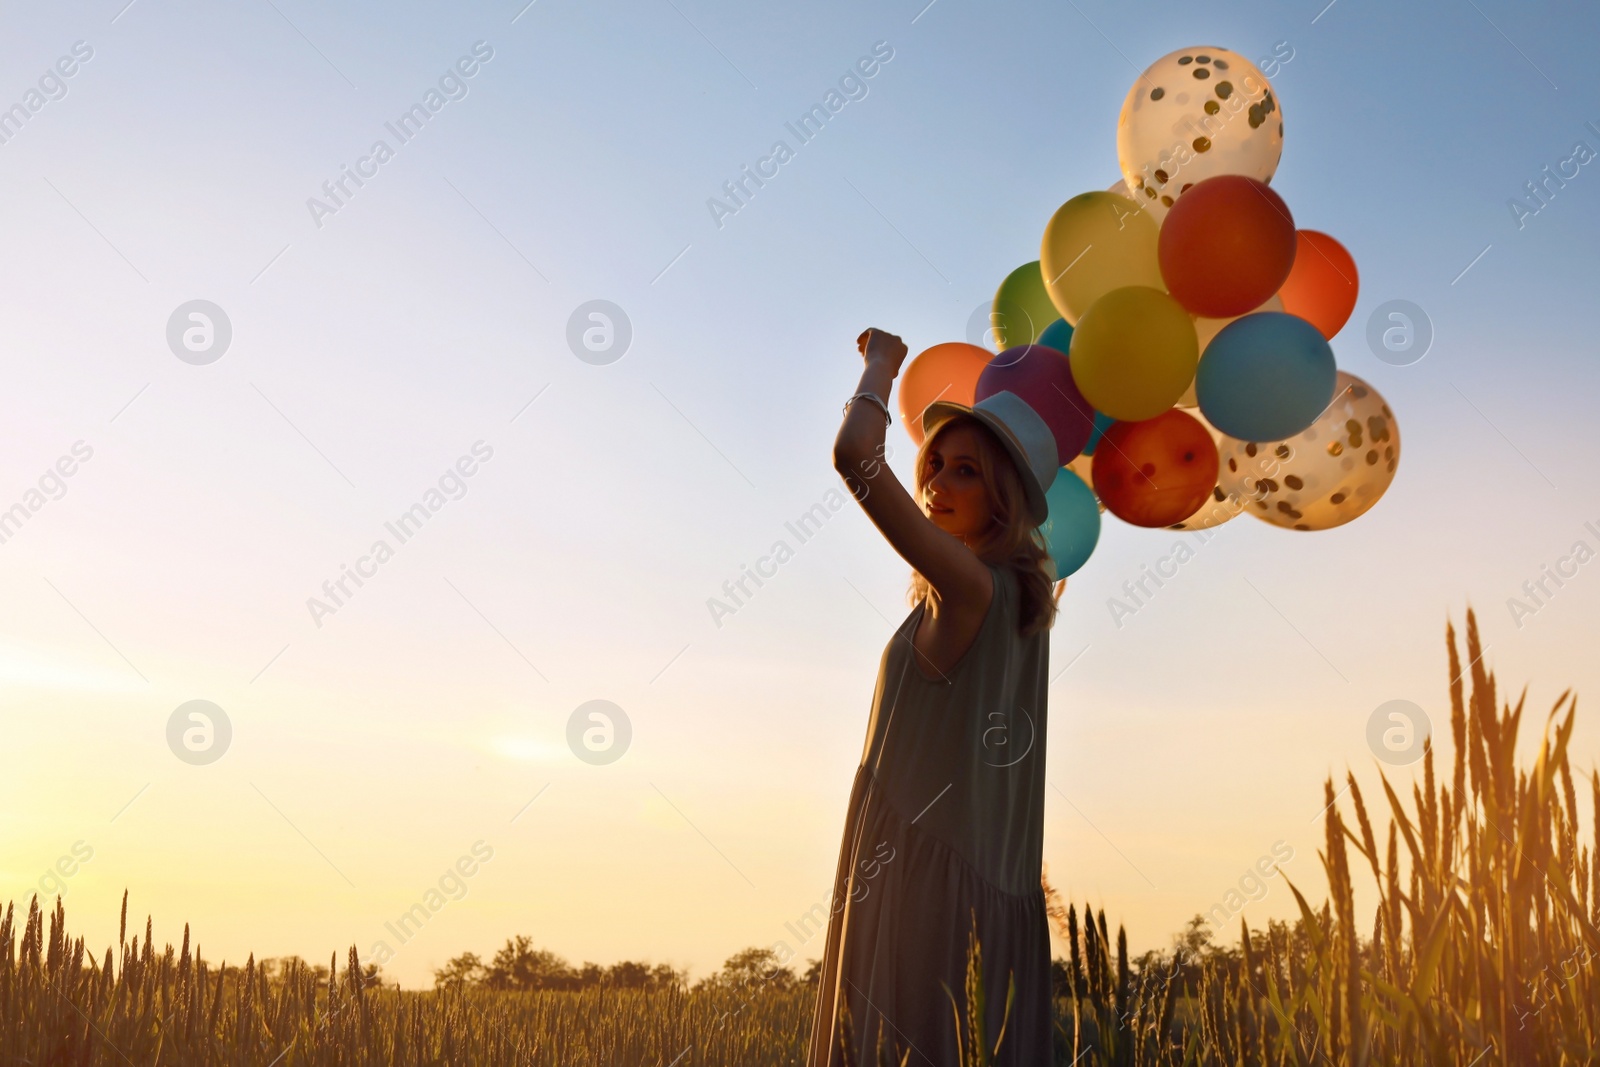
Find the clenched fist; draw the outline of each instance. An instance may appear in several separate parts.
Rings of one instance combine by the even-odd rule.
[[[867,363],[880,362],[887,364],[891,372],[896,376],[907,354],[907,347],[897,335],[873,328],[867,328],[858,338],[858,349]]]

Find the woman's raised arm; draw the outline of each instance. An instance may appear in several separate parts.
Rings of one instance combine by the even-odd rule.
[[[859,504],[898,554],[923,575],[945,603],[986,604],[992,593],[992,576],[986,566],[961,540],[935,525],[885,463],[886,414],[892,384],[908,350],[898,337],[871,328],[858,337],[858,346],[866,363],[857,392],[871,392],[884,402],[883,410],[868,397],[849,402],[834,446],[833,463]]]

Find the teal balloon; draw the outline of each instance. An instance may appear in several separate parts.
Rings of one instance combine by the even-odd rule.
[[[1036,343],[1065,353],[1069,351],[1073,327],[1062,318],[1058,317],[1040,333]]]
[[[1195,374],[1195,393],[1200,411],[1212,426],[1229,437],[1248,442],[1276,442],[1295,436],[1311,426],[1334,398],[1337,371],[1333,351],[1317,327],[1299,316],[1285,312],[1269,311],[1246,314],[1223,327],[1204,349]]]
[[[1097,543],[1101,526],[1101,515],[1098,503],[1092,490],[1071,468],[1061,467],[1046,494],[1049,513],[1047,520],[1039,528],[1048,550],[1056,565],[1057,578],[1064,578],[1080,569],[1090,557]]]
[[[1089,441],[1082,453],[1084,455],[1093,455],[1096,447],[1107,429],[1118,420],[1097,411],[1094,417],[1094,423]]]

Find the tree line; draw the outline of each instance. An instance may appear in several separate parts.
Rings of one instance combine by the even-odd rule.
[[[534,948],[531,937],[521,934],[508,939],[487,963],[476,953],[464,952],[433,972],[435,989],[470,987],[502,991],[577,990],[600,986],[615,988],[659,990],[675,987],[697,991],[717,987],[742,987],[756,982],[779,991],[817,983],[821,962],[813,960],[802,975],[778,963],[778,956],[771,948],[745,948],[728,959],[718,971],[689,985],[687,969],[672,968],[669,964],[622,961],[607,967],[587,961],[577,968],[552,951]]]

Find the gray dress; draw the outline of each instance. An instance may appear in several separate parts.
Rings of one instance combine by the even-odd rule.
[[[1052,1063],[1050,947],[1041,873],[1049,630],[1024,638],[1018,632],[1019,581],[1009,567],[990,563],[995,591],[980,632],[960,660],[941,676],[912,645],[925,602],[919,601],[889,641],[881,657],[863,757],[854,778],[836,876],[806,1067],[842,1067],[843,1009],[848,1008],[858,1067],[875,1067],[878,1032],[897,1065],[908,1048],[912,1067],[954,1067],[959,1061],[955,1006],[966,1019],[966,955],[974,917],[982,954],[987,1040],[992,1048],[1004,1015],[1008,976],[1015,981],[1015,997],[996,1064],[1006,1067],[1045,1067]]]

